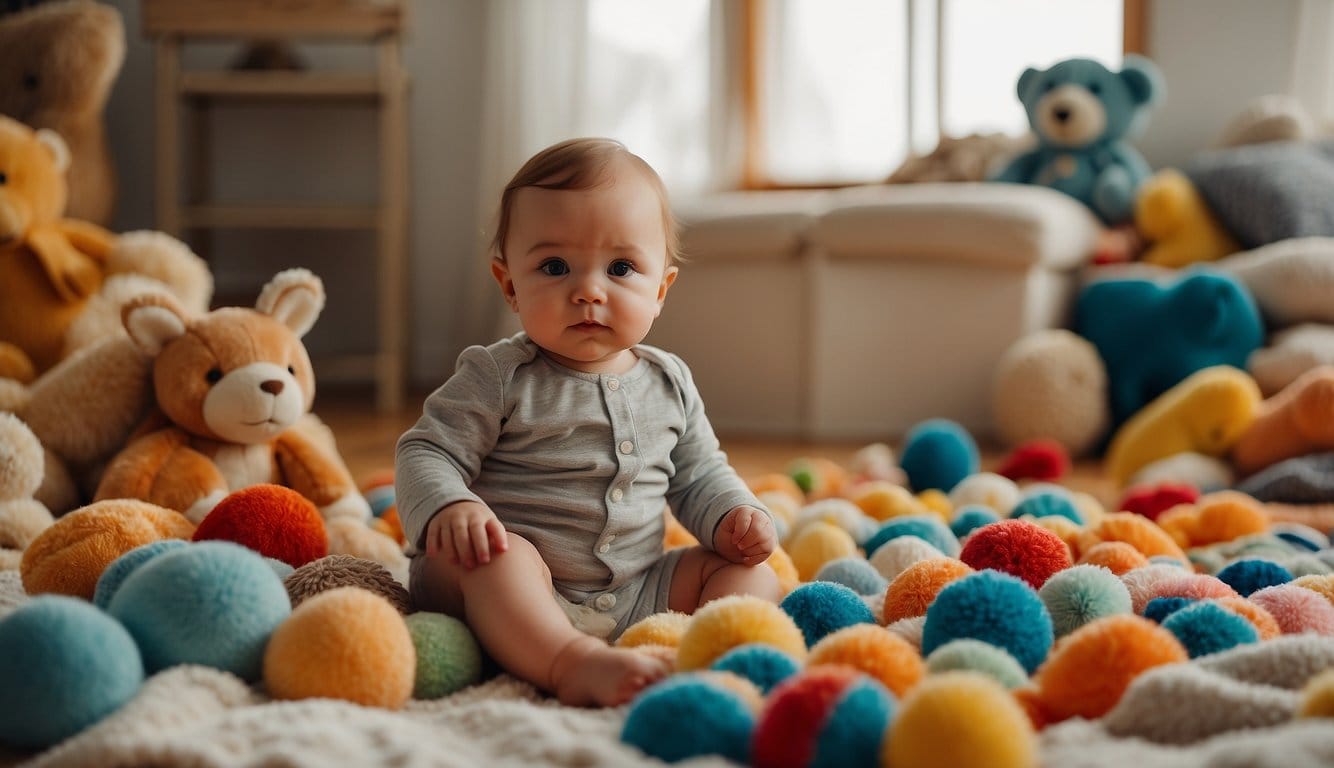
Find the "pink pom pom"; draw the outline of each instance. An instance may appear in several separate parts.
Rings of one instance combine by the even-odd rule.
[[[1180,597],[1194,599],[1233,597],[1239,596],[1233,588],[1215,576],[1204,574],[1191,574],[1158,582],[1152,589],[1153,597]]]
[[[1274,617],[1284,634],[1298,634],[1308,632],[1334,637],[1334,606],[1320,594],[1296,585],[1282,584],[1261,589],[1250,595],[1248,599],[1266,609]]]

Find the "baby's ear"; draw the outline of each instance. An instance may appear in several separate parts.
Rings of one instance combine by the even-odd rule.
[[[492,259],[491,264],[491,272],[499,286],[503,296],[512,310],[517,311],[517,305],[513,281],[508,269],[507,264],[499,259]]]
[[[295,268],[281,271],[265,285],[256,303],[256,310],[272,317],[290,328],[298,337],[302,337],[312,328],[323,308],[326,296],[320,279],[307,269]]]
[[[123,306],[121,314],[123,326],[135,344],[150,355],[156,356],[166,344],[181,336],[186,332],[188,321],[184,312],[172,298],[164,294],[151,293],[137,296]]]

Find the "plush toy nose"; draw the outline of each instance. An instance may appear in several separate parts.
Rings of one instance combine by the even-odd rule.
[[[280,380],[266,380],[260,384],[261,390],[265,392],[276,396],[281,393],[284,387],[284,383]]]
[[[1071,109],[1064,107],[1058,107],[1053,114],[1057,121],[1064,124],[1071,116]]]

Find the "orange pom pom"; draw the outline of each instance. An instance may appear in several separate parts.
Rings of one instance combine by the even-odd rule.
[[[1105,541],[1120,541],[1130,544],[1147,557],[1151,557],[1160,555],[1174,558],[1186,564],[1188,559],[1181,547],[1161,528],[1142,516],[1126,512],[1108,513],[1093,527],[1081,534],[1078,541],[1081,552],[1086,551],[1098,543]]]
[[[1230,596],[1213,599],[1220,605],[1242,616],[1254,625],[1261,641],[1272,639],[1282,634],[1282,630],[1277,621],[1267,610],[1258,604],[1239,596]]]
[[[787,474],[777,473],[767,473],[755,478],[750,479],[747,483],[753,493],[757,495],[767,492],[779,492],[791,497],[797,505],[805,504],[806,495],[796,481]]]
[[[1232,541],[1243,536],[1262,533],[1269,529],[1269,518],[1260,503],[1246,494],[1234,491],[1223,491],[1203,496],[1197,503],[1199,515],[1195,538],[1191,542],[1191,546],[1201,546],[1215,543]]]
[[[1118,541],[1098,543],[1088,550],[1080,560],[1080,564],[1087,564],[1105,567],[1118,576],[1148,564],[1148,559],[1134,547],[1127,543]]]
[[[946,585],[972,572],[972,568],[961,561],[951,558],[932,558],[914,563],[899,574],[889,586],[885,594],[882,611],[881,623],[887,625],[901,619],[925,615],[927,609]]]
[[[233,492],[221,500],[200,523],[194,534],[194,541],[224,540],[241,544],[265,556],[279,560],[296,568],[328,555],[329,541],[323,519],[314,504],[299,493],[287,487],[271,484],[258,484]]]
[[[917,649],[901,637],[881,627],[869,624],[857,624],[836,631],[824,637],[811,648],[806,666],[840,664],[852,667],[877,679],[901,699],[925,674],[925,666]]]

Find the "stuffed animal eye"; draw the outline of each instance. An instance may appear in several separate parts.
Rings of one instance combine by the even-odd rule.
[[[1092,94],[1096,95],[1100,94],[1102,89],[1100,83],[1095,82],[1089,85],[1088,89]]]
[[[38,78],[36,74],[31,72],[27,72],[23,74],[22,85],[24,89],[29,91],[36,90],[39,84]]]
[[[214,384],[221,380],[223,374],[221,370],[215,367],[209,370],[206,374],[206,379],[209,384]]]
[[[295,371],[293,366],[289,365],[287,368],[287,372],[291,375],[295,376]]]
[[[7,181],[7,176],[4,172],[0,171],[0,185],[4,185]]]

